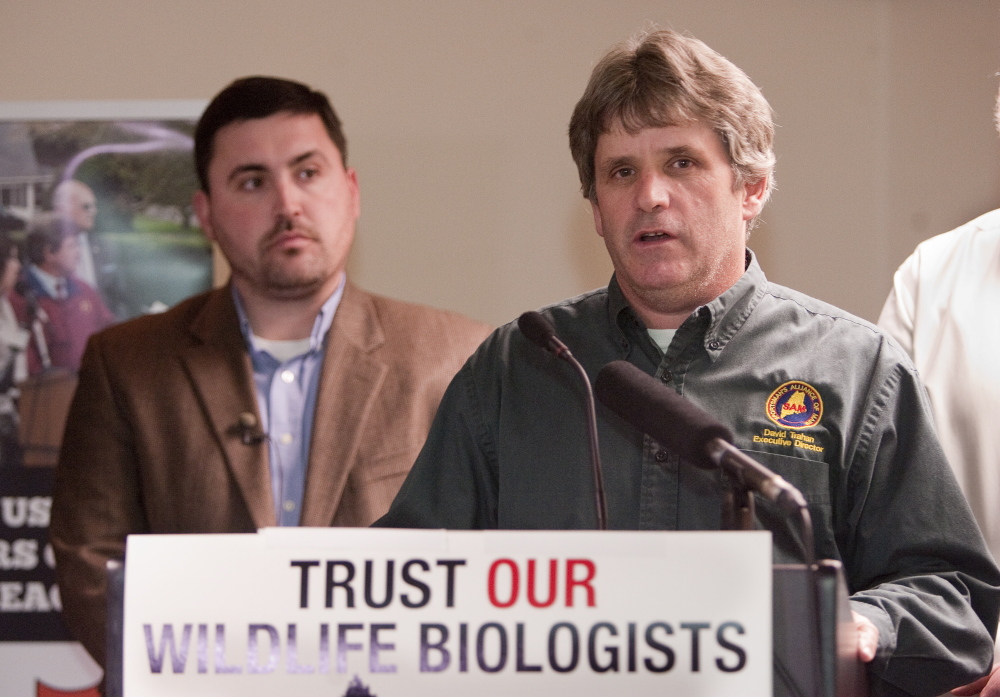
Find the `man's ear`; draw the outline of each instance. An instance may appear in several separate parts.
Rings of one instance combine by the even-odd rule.
[[[602,219],[598,203],[596,197],[589,199],[594,219],[595,229],[598,235],[603,238],[604,236]]]
[[[213,242],[217,242],[211,222],[210,207],[210,200],[207,193],[200,189],[194,193],[192,201],[193,207],[203,233],[208,240]]]
[[[742,206],[743,210],[743,221],[749,221],[756,217],[761,211],[767,199],[769,179],[769,176],[763,176],[756,182],[744,185]]]
[[[345,173],[351,187],[351,203],[355,222],[360,216],[360,189],[357,172],[352,166],[345,169]]]

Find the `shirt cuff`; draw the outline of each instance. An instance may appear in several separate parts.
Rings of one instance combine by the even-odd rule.
[[[895,629],[889,614],[880,607],[851,598],[850,603],[851,609],[871,621],[878,630],[878,645],[875,657],[868,665],[878,673],[885,668],[894,651],[897,641]]]

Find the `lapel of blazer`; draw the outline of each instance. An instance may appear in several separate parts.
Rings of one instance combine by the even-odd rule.
[[[353,468],[366,426],[370,420],[377,395],[388,371],[388,366],[373,355],[374,350],[385,342],[385,337],[370,296],[348,282],[327,337],[313,423],[301,521],[304,526],[330,526],[344,491],[348,475]]]
[[[229,285],[213,292],[189,326],[195,340],[182,352],[181,358],[205,412],[209,428],[213,431],[253,520],[258,528],[277,524],[272,501],[267,444],[244,445],[236,428],[240,414],[248,412],[255,415],[260,423],[250,360],[240,328]]]

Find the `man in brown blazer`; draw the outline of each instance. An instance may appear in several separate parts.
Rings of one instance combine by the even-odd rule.
[[[126,535],[134,533],[204,533],[249,532],[272,525],[365,526],[384,514],[422,445],[442,394],[454,374],[490,328],[455,314],[372,295],[347,282],[344,269],[359,212],[357,174],[346,165],[346,145],[339,122],[325,96],[301,84],[273,78],[245,78],[227,87],[210,103],[196,130],[195,158],[201,185],[193,203],[205,234],[217,244],[233,269],[230,285],[189,299],[164,314],[139,318],[94,335],[86,350],[64,437],[57,476],[51,528],[66,623],[99,663],[105,662],[105,561],[123,558]]]

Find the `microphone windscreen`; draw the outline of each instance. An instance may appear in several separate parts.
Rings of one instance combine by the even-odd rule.
[[[714,469],[715,465],[708,456],[706,446],[715,437],[732,443],[732,432],[708,413],[653,377],[626,361],[614,361],[601,368],[595,384],[595,395],[599,401],[638,430],[649,435],[658,442],[696,465]]]
[[[555,336],[555,330],[551,323],[542,315],[535,311],[529,311],[521,314],[517,321],[519,329],[524,336],[537,345],[548,351],[552,350],[550,342]]]

